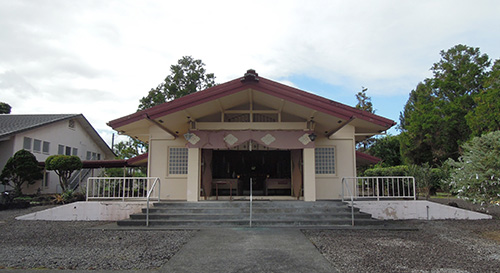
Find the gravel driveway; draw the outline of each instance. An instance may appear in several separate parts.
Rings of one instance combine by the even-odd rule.
[[[362,230],[304,230],[303,232],[324,256],[341,272],[500,272],[500,219],[475,221],[404,221],[407,225],[417,227],[418,231]],[[14,220],[15,216],[26,214],[43,208],[37,207],[21,210],[0,211],[0,268],[99,269],[152,269],[162,267],[196,232],[191,230],[165,231],[133,231],[88,229],[105,224],[101,222],[70,222],[20,221]]]
[[[303,232],[316,246],[323,255],[341,272],[500,272],[500,220],[491,220],[469,221],[461,220],[433,221],[415,221],[405,221],[408,226],[419,227],[418,231],[359,230],[304,230]]]
[[[13,219],[17,216],[37,211],[45,207],[35,207],[30,209],[0,211],[0,268],[81,269],[152,269],[161,267],[168,260],[193,236],[196,231],[181,230],[177,231],[142,231],[98,230],[88,228],[102,225],[107,222],[78,222],[20,221]]]

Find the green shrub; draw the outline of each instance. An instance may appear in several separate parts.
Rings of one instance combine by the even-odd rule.
[[[370,177],[371,176],[407,176],[408,174],[408,166],[404,165],[398,165],[400,166],[384,167],[379,167],[371,169],[366,170],[364,174],[364,176]]]
[[[499,204],[500,196],[500,131],[495,131],[482,136],[473,138],[470,142],[464,144],[462,147],[464,151],[463,155],[456,161],[449,159],[446,163],[451,169],[449,178],[445,179],[455,193],[460,198],[476,203],[487,204],[485,203]]]
[[[415,179],[416,185],[419,190],[424,193],[427,198],[432,194],[434,194],[439,188],[443,189],[442,184],[442,180],[447,177],[447,173],[445,170],[438,168],[430,168],[428,164],[423,164],[422,166],[416,165],[402,165],[390,167],[380,167],[369,169],[364,172],[364,176],[370,177],[375,176],[413,176]]]
[[[47,158],[45,162],[45,166],[47,170],[53,170],[59,177],[59,181],[63,192],[68,192],[68,181],[74,171],[82,169],[83,165],[79,157],[78,156],[58,155],[52,155]]]
[[[4,167],[0,176],[0,182],[5,185],[8,185],[14,188],[13,196],[17,197],[22,195],[22,190],[24,183],[29,185],[33,184],[38,180],[43,178],[42,169],[38,166],[38,162],[33,154],[28,151],[24,150],[19,150],[9,159]]]

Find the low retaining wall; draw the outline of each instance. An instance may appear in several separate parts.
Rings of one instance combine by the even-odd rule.
[[[130,214],[139,213],[141,209],[146,207],[146,202],[118,202],[120,201],[98,202],[93,201],[91,202],[77,202],[64,205],[33,213],[17,217],[15,218],[18,220],[37,220],[60,221],[115,221],[129,218]]]
[[[476,212],[458,208],[423,200],[418,200],[414,201],[354,201],[354,207],[359,208],[361,212],[363,212],[371,214],[373,218],[385,220],[406,220],[410,219],[427,220],[453,219],[462,220],[471,220],[492,219],[491,215]]]

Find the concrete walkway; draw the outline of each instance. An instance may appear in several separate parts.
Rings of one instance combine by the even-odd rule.
[[[202,229],[173,257],[162,268],[149,270],[126,270],[122,271],[106,270],[74,270],[0,269],[0,273],[36,272],[45,271],[64,273],[112,273],[116,272],[147,273],[166,272],[170,273],[193,272],[215,272],[219,273],[232,272],[280,272],[293,273],[314,272],[325,273],[338,272],[333,267],[319,252],[315,247],[303,234],[300,229],[290,228],[217,228],[213,229]]]
[[[223,228],[201,230],[164,266],[158,271],[163,272],[291,272],[337,272],[332,266],[319,252],[315,247],[302,233],[299,229],[263,228]]]

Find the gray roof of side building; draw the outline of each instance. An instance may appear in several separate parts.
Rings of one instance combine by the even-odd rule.
[[[2,114],[0,117],[0,137],[6,137],[23,132],[29,130],[33,129],[56,122],[72,118],[76,118],[79,114],[28,114],[24,115]]]
[[[22,114],[18,115],[14,114],[0,114],[0,138],[6,138],[22,132],[34,129],[57,122],[72,119],[78,120],[83,127],[87,130],[87,132],[101,149],[109,153],[110,156],[114,156],[113,152],[106,143],[88,121],[82,114]]]

